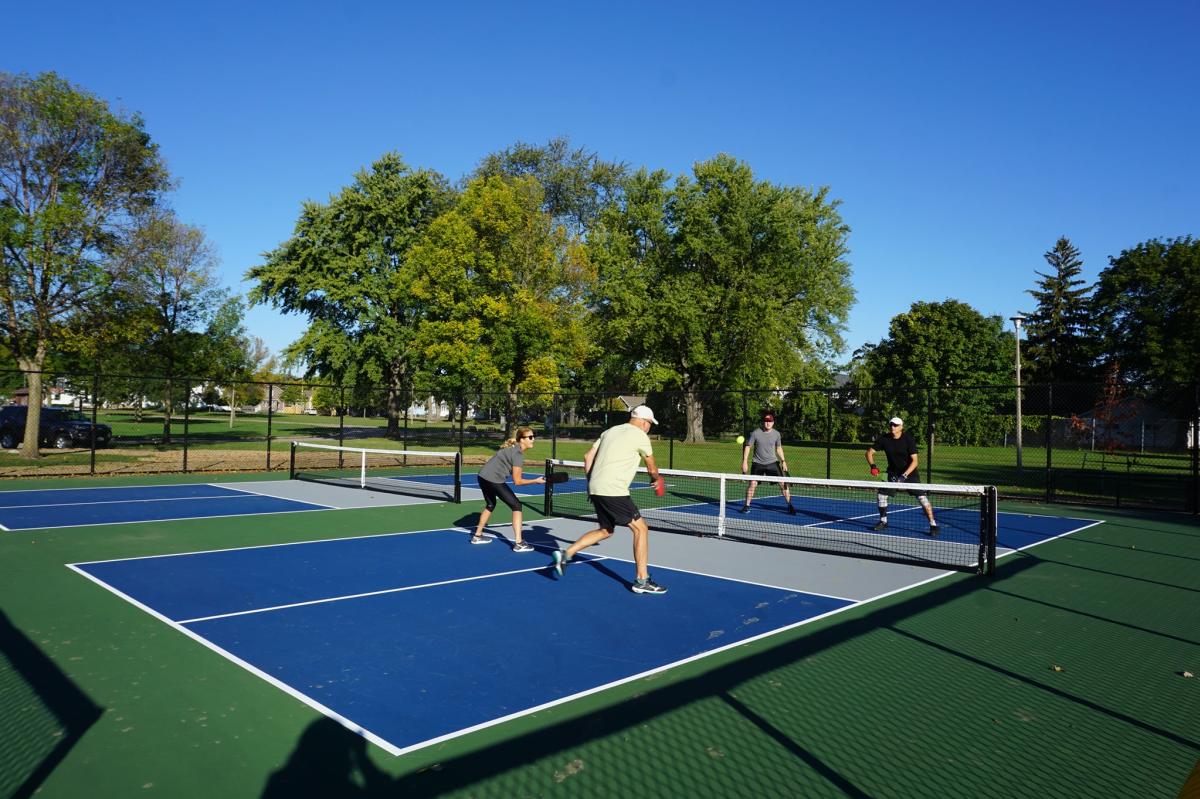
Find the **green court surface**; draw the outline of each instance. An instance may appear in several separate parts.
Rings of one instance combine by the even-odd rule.
[[[63,566],[69,563],[452,526],[472,520],[478,503],[437,504],[0,533],[0,796],[78,797],[447,796],[880,797],[1177,797],[1200,757],[1200,675],[1200,636],[1200,528],[1195,517],[1002,503],[1001,510],[1098,519],[1102,524],[1001,559],[994,579],[955,574],[827,618],[399,757],[389,755],[257,677]],[[570,624],[554,607],[545,607],[545,624]],[[526,678],[537,681],[540,664],[531,656]],[[19,486],[45,488],[66,484],[43,481]],[[463,674],[490,664],[463,662]]]

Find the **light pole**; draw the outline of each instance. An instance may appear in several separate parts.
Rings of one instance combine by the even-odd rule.
[[[1020,345],[1020,333],[1022,325],[1026,317],[1018,315],[1009,318],[1014,324],[1016,339],[1015,355],[1016,395],[1016,465],[1019,472],[1022,468],[1022,399]]]

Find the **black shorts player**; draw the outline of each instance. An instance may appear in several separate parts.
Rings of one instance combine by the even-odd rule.
[[[866,456],[872,475],[879,475],[879,470],[875,462],[876,451],[883,451],[887,459],[887,475],[889,483],[920,482],[918,453],[915,441],[903,428],[903,420],[894,416],[889,422],[890,432],[879,437],[867,451]],[[896,490],[881,488],[876,496],[880,520],[873,528],[877,531],[886,530],[889,498],[896,494]],[[916,490],[906,492],[916,497],[926,514],[929,524],[928,535],[937,535],[939,531],[931,504],[923,492]]]

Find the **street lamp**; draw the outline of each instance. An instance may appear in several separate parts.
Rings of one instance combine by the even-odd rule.
[[[1016,393],[1016,465],[1019,472],[1022,468],[1022,399],[1021,376],[1020,341],[1020,331],[1026,317],[1018,315],[1009,318],[1014,324],[1016,339],[1015,357]]]

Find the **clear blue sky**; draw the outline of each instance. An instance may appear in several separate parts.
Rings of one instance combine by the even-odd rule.
[[[1033,307],[1027,294],[1057,237],[1065,234],[1081,249],[1089,281],[1120,251],[1150,238],[1200,235],[1200,4],[1180,0],[1037,2],[708,3],[704,2],[496,3],[112,2],[11,3],[0,14],[5,29],[0,70],[33,74],[50,70],[143,117],[180,185],[173,202],[183,220],[203,228],[221,255],[223,280],[236,293],[249,289],[241,278],[262,253],[289,237],[303,199],[325,200],[386,150],[457,181],[485,155],[520,141],[540,143],[561,135],[607,159],[680,173],[722,151],[750,163],[757,177],[783,184],[830,187],[849,226],[856,303],[847,321],[847,351],[885,336],[889,320],[916,301],[964,300],[985,314],[1009,315]],[[300,334],[304,322],[259,307],[247,316],[251,330],[277,352]]]

